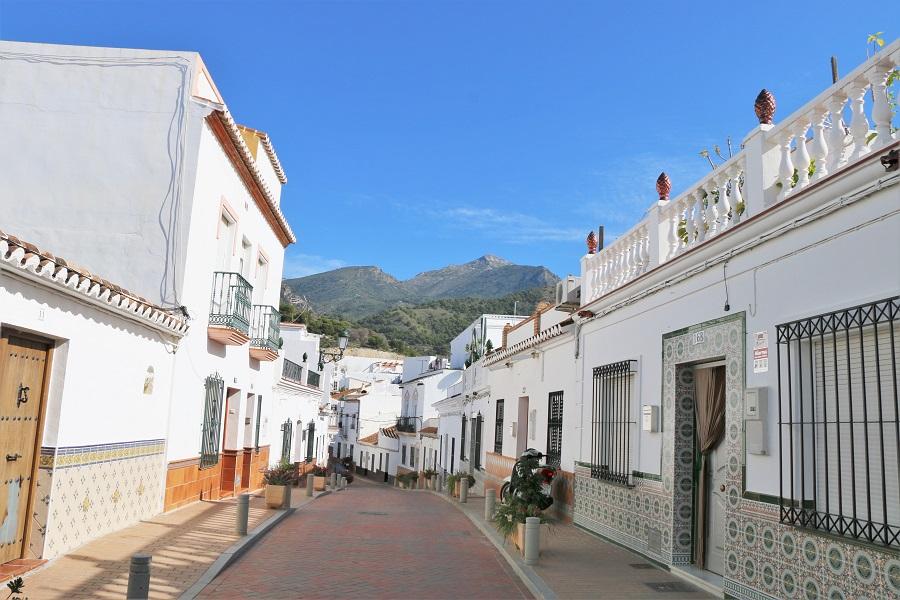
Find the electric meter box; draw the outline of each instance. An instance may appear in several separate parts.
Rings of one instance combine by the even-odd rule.
[[[766,439],[767,393],[767,388],[749,388],[745,390],[744,401],[745,440],[747,453],[757,455],[768,455]]]
[[[653,405],[644,405],[642,408],[642,432],[650,432],[654,433],[659,432],[659,406]]]

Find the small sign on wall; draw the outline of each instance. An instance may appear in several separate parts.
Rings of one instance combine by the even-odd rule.
[[[704,329],[693,333],[692,336],[692,341],[693,345],[701,344],[705,342],[705,333]]]
[[[768,371],[768,365],[769,361],[768,352],[768,332],[764,331],[754,333],[753,364],[753,373],[764,373]]]

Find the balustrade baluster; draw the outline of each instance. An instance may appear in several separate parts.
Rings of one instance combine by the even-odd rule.
[[[791,142],[793,138],[793,134],[786,130],[782,135],[780,146],[781,146],[781,159],[779,165],[779,181],[781,184],[781,189],[778,200],[781,201],[789,195],[791,191],[794,168],[791,157]]]
[[[846,101],[846,97],[841,94],[835,94],[826,104],[831,116],[831,128],[829,131],[827,142],[828,150],[828,156],[826,162],[826,170],[825,174],[833,173],[842,165],[844,149],[844,142],[846,136],[842,118],[844,105]]]
[[[686,231],[687,234],[685,244],[685,249],[686,249],[694,245],[696,232],[696,221],[695,217],[696,205],[697,200],[696,195],[692,193],[688,197],[686,202],[687,206],[685,215]]]
[[[622,257],[621,270],[619,280],[619,285],[624,284],[627,280],[631,267],[630,242],[630,236],[627,236],[622,239],[621,246]]]
[[[638,274],[640,270],[640,251],[641,239],[640,228],[632,236],[632,241],[630,249],[631,261],[631,269],[629,275],[629,279],[635,278]]]
[[[646,225],[641,230],[641,243],[639,248],[641,265],[639,274],[645,273],[649,268],[649,260],[650,256],[649,252],[650,238],[649,240],[650,230]]]
[[[717,209],[714,192],[717,190],[714,181],[711,179],[703,184],[702,188],[706,193],[706,206],[705,210],[706,230],[706,238],[710,238],[717,234]]]
[[[707,236],[707,228],[705,224],[704,215],[706,210],[703,204],[704,202],[704,197],[701,187],[695,194],[697,201],[697,208],[695,216],[696,242],[698,244],[704,241]]]
[[[854,146],[853,152],[851,156],[851,160],[856,160],[868,153],[869,149],[866,143],[866,139],[869,132],[869,124],[865,112],[865,97],[868,86],[867,82],[859,81],[855,81],[848,89],[848,95],[850,102],[852,116],[850,126],[850,131],[853,138]]]
[[[606,255],[605,251],[601,251],[601,253],[597,255],[597,262],[595,288],[592,297],[599,297],[604,292],[606,273]]]
[[[807,147],[806,133],[811,125],[802,117],[795,130],[796,149],[793,162],[797,172],[797,182],[795,190],[798,191],[807,185],[810,179],[809,175],[810,157]]]
[[[679,252],[679,246],[678,227],[680,219],[680,214],[681,202],[675,203],[670,200],[667,207],[668,211],[667,236],[667,250],[665,260],[673,258]]]
[[[727,229],[730,225],[732,209],[728,193],[728,185],[729,179],[728,174],[724,173],[716,177],[716,183],[719,193],[719,198],[718,209],[719,221],[717,225],[717,232],[719,233]]]
[[[886,64],[881,63],[867,73],[868,80],[872,87],[874,98],[873,108],[871,112],[877,134],[871,145],[873,149],[880,148],[892,141],[891,122],[893,114],[887,98],[886,81],[889,68]]]
[[[809,117],[811,123],[813,128],[813,139],[812,143],[809,147],[811,161],[814,161],[814,173],[811,180],[816,181],[827,175],[826,157],[828,156],[828,147],[825,137],[825,121],[829,111],[818,107]]]
[[[739,212],[742,208],[746,212],[746,205],[744,205],[740,184],[741,171],[740,167],[735,166],[730,170],[729,175],[731,182],[731,193],[732,209],[733,213],[732,218],[732,225],[738,224],[743,217],[743,213]]]

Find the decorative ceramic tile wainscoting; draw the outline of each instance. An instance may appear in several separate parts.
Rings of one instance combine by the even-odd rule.
[[[75,447],[42,448],[37,491],[32,518],[35,519],[29,546],[35,555],[47,559],[56,557],[95,538],[162,512],[162,492],[166,469],[164,440],[142,440],[138,441]]]

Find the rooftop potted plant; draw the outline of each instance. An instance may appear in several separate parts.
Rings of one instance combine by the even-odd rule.
[[[270,508],[279,508],[284,505],[286,495],[290,493],[290,487],[293,482],[294,476],[294,466],[287,462],[282,462],[277,465],[266,469],[263,475],[263,482],[265,485],[265,497],[266,505]]]

